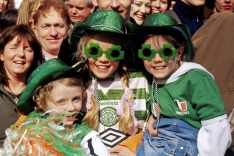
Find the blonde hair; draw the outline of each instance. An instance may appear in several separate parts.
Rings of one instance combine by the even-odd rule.
[[[83,120],[90,126],[88,127],[94,128],[92,129],[98,130],[99,122],[99,107],[94,97],[92,95],[91,100],[91,102],[90,100],[92,107],[89,111],[88,109],[87,112]]]
[[[132,115],[131,114],[130,106],[126,103],[124,105],[123,113],[124,114],[119,117],[119,128],[121,132],[125,133],[125,134],[130,132],[134,127],[134,119]],[[105,35],[114,35],[107,32],[88,31],[80,38],[79,43],[77,46],[77,50],[74,56],[78,61],[83,60],[85,59],[84,52],[84,47],[87,46],[88,41],[95,35],[105,33]],[[99,108],[98,104],[94,98],[93,96],[91,101],[92,105],[92,108],[89,110],[87,110],[87,113],[85,118],[84,119],[88,124],[91,127],[95,129],[98,129],[99,121]],[[118,74],[119,73],[123,87],[124,89],[129,88],[129,77],[128,70],[124,63],[124,60],[121,60],[117,69]],[[120,41],[123,48],[124,42],[121,42],[120,38],[118,37],[113,38],[117,41]],[[90,81],[89,84],[91,84],[91,79],[88,81]]]
[[[36,110],[41,111],[46,111],[46,104],[48,99],[49,99],[52,89],[56,86],[62,85],[67,86],[78,86],[82,88],[82,95],[83,99],[82,106],[84,106],[84,104],[86,101],[85,87],[84,87],[82,79],[78,77],[63,77],[59,78],[50,82],[37,90],[33,97],[33,100],[37,103]]]
[[[129,133],[134,129],[134,119],[131,113],[131,111],[129,105],[126,103],[124,103],[123,116],[122,114],[119,118],[119,127],[120,131],[124,133],[124,134]]]
[[[17,21],[17,25],[21,24],[25,24],[31,26],[29,27],[33,28],[34,23],[32,18],[35,13],[38,9],[43,3],[46,0],[23,0],[19,8]]]

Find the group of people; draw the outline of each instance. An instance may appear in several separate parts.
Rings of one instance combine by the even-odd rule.
[[[195,5],[199,1],[187,0],[179,0],[171,7],[172,1],[160,0],[91,0],[69,0],[65,2],[61,0],[23,0],[19,9],[15,25],[5,28],[0,33],[1,87],[0,118],[4,119],[0,127],[0,143],[2,155],[97,155],[101,156],[110,155],[194,155],[215,155],[219,156],[223,155],[231,145],[231,130],[227,115],[229,115],[233,105],[233,75],[231,71],[233,64],[233,54],[230,54],[232,37],[226,38],[234,20],[232,11],[223,13],[215,13],[203,24],[199,25],[199,19],[192,22],[198,22],[194,30],[186,21],[191,21],[180,13],[186,13],[191,20],[198,15],[190,18],[188,13],[178,8],[188,6],[188,11],[192,11],[193,6],[205,5],[205,0]],[[222,4],[220,0],[213,0],[214,6],[218,11],[218,4]],[[222,0],[230,6],[234,8],[234,3],[230,0]],[[220,32],[224,37],[220,39],[211,31]],[[195,7],[194,13],[198,14],[199,7]],[[224,20],[231,22],[224,26]],[[220,42],[225,38],[225,42]],[[219,49],[214,47],[219,45]]]

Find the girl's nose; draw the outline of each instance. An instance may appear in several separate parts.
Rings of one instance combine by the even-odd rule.
[[[163,57],[162,59],[158,53],[157,53],[153,59],[151,60],[154,62],[162,62],[163,61]]]
[[[109,60],[106,56],[106,54],[104,52],[98,59],[98,61],[103,62],[108,62]]]

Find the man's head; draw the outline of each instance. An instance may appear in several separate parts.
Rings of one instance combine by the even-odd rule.
[[[124,18],[126,22],[129,22],[130,20],[130,14],[131,4],[135,1],[133,0],[92,0],[94,5],[99,7],[100,10],[112,10],[117,12]]]
[[[70,23],[69,20],[65,6],[63,2],[59,0],[55,0],[51,1],[44,1],[42,5],[40,6],[36,12],[33,17],[34,25],[34,31],[38,39],[42,46],[43,52],[44,56],[45,55],[46,59],[54,58],[58,57],[58,53],[59,53],[62,42],[67,36],[68,35],[69,27],[68,27]]]
[[[74,23],[78,21],[84,22],[88,16],[88,15],[94,11],[95,7],[92,2],[92,0],[67,0],[66,4],[67,6],[68,14],[72,23]]]

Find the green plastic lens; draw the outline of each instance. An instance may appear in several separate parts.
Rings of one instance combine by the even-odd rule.
[[[90,42],[89,46],[85,47],[84,50],[86,52],[84,52],[87,57],[91,57],[95,60],[96,60],[100,57],[101,57],[103,53],[105,53],[107,58],[112,62],[118,61],[123,59],[124,57],[124,51],[121,51],[121,46],[119,45],[111,45],[113,46],[109,49],[105,51],[101,49],[98,43],[96,43]]]
[[[173,44],[167,43],[169,44],[165,44],[164,43],[163,48],[159,49],[160,50],[151,49],[151,45],[149,44],[142,44],[142,48],[138,50],[138,56],[139,58],[143,58],[147,60],[148,62],[152,61],[152,60],[156,55],[158,53],[160,57],[164,59],[164,61],[168,62],[170,59],[174,59],[177,55],[177,49],[173,48],[172,45]]]

